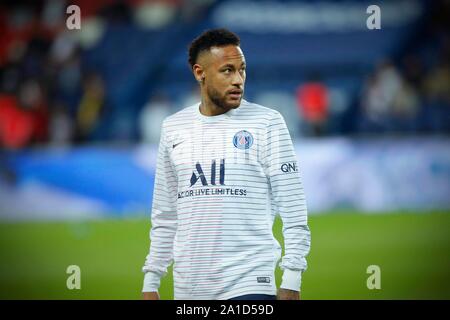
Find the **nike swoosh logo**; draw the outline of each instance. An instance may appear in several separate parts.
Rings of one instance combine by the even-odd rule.
[[[181,141],[181,142],[174,144],[173,145],[173,149],[180,144],[184,142],[185,141]]]

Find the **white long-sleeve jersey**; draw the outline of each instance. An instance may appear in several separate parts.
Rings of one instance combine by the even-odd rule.
[[[145,274],[143,292],[158,291],[161,277],[167,272],[168,267],[173,261],[174,299],[226,299],[247,294],[276,294],[276,288],[274,272],[281,255],[281,247],[271,231],[276,213],[282,217],[285,254],[279,266],[284,272],[281,287],[299,291],[302,273],[307,267],[306,257],[310,248],[310,233],[307,222],[307,211],[304,192],[293,145],[283,117],[277,111],[243,100],[239,107],[219,116],[205,116],[200,113],[198,103],[168,117],[163,122],[157,162],[151,218],[150,249],[143,268]]]

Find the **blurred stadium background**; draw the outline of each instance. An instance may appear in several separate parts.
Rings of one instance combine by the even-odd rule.
[[[296,145],[309,207],[312,244],[308,271],[303,275],[303,299],[450,299],[450,17],[450,1],[309,1],[117,0],[37,1],[1,1],[0,11],[0,299],[139,299],[143,276],[140,270],[147,252],[156,150],[162,118],[199,100],[198,91],[187,64],[187,47],[192,39],[208,27],[228,27],[240,36],[248,65],[245,99],[279,110],[284,115]],[[81,269],[81,290],[66,289],[66,267],[77,264]],[[373,3],[381,7],[381,30],[368,30],[366,8]],[[81,30],[68,30],[66,7],[75,3],[81,10]],[[381,267],[381,290],[368,290],[366,268],[373,264]],[[164,299],[173,298],[171,275],[162,280],[161,294]],[[281,242],[281,223],[278,219],[273,229]]]

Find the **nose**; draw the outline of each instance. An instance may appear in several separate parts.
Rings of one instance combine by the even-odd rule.
[[[244,84],[244,76],[239,73],[241,72],[235,72],[232,81],[232,85],[240,87]]]

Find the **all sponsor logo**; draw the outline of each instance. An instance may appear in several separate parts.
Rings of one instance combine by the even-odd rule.
[[[199,162],[197,162],[194,170],[191,177],[190,182],[190,187],[194,186],[197,182],[199,180],[200,180],[203,186],[209,186],[208,182],[201,165]],[[225,185],[224,181],[225,179],[225,159],[221,159],[220,162],[220,167],[218,183],[221,185]],[[216,173],[216,160],[214,159],[211,163],[211,172],[210,183],[211,185],[215,185],[217,184]]]

